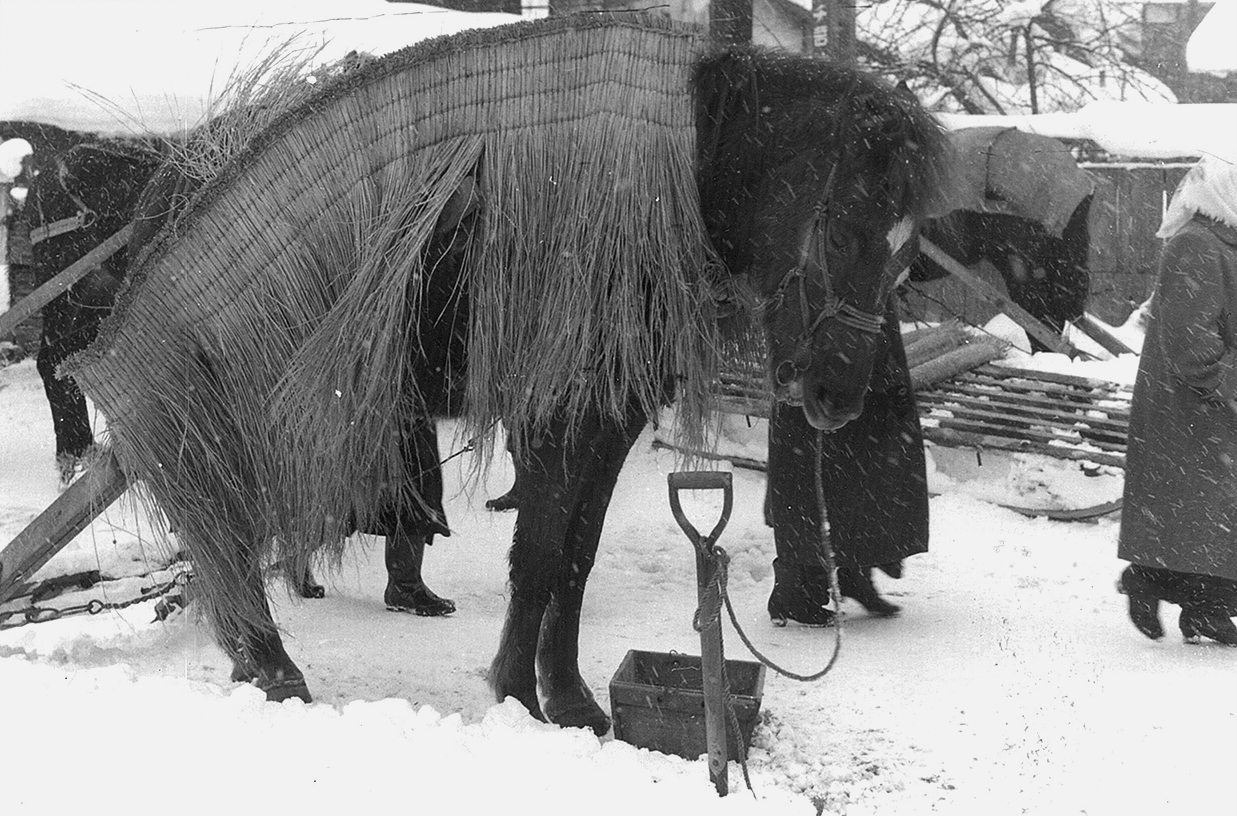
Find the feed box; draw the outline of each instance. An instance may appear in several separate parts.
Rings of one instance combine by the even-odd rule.
[[[615,737],[636,746],[695,760],[707,752],[701,658],[691,655],[630,650],[626,655],[611,681],[609,689]],[[740,729],[739,741],[727,725],[728,760],[738,760],[745,755],[758,718],[766,668],[755,662],[725,660],[732,701]]]

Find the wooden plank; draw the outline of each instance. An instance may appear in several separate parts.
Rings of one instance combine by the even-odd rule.
[[[1066,395],[1049,393],[1030,386],[1004,388],[997,390],[991,384],[978,380],[967,380],[947,382],[932,393],[943,395],[954,395],[962,401],[984,399],[1009,407],[1015,414],[1019,408],[1042,408],[1055,411],[1064,416],[1080,416],[1088,412],[1095,412],[1127,424],[1130,411],[1130,402],[1110,399],[1090,400]]]
[[[1008,315],[1031,336],[1052,350],[1073,357],[1081,353],[1057,333],[1024,310],[1003,293],[980,278],[929,240],[920,236],[920,251],[970,288],[979,296]]]
[[[126,245],[132,232],[132,224],[121,229],[64,270],[40,286],[0,316],[0,337],[5,335],[37,312],[53,299],[66,291],[74,284]]]
[[[971,389],[979,393],[1001,393],[1031,397],[1037,396],[1042,399],[1057,403],[1065,407],[1093,406],[1100,410],[1118,411],[1127,409],[1131,403],[1128,395],[1117,393],[1086,393],[1047,383],[1022,380],[1002,380],[990,378],[974,372],[968,372],[943,385],[941,390],[960,389]]]
[[[1095,412],[1114,419],[1123,425],[1128,423],[1130,402],[1121,402],[1117,405],[1102,405],[1093,400],[1077,399],[1044,394],[1038,390],[1013,388],[997,390],[988,385],[971,381],[950,381],[932,389],[918,392],[921,397],[935,399],[955,399],[963,403],[981,401],[991,402],[995,406],[1008,407],[1014,414],[1026,409],[1041,409],[1053,411],[1060,416],[1083,416],[1089,412]]]
[[[1125,433],[1120,429],[1081,428],[1076,425],[1040,417],[1026,420],[1014,420],[1004,413],[972,407],[952,405],[944,407],[953,417],[948,417],[937,414],[922,416],[922,419],[941,423],[948,427],[951,421],[968,422],[968,427],[983,428],[984,432],[998,436],[1023,439],[1045,445],[1052,443],[1071,445],[1090,445],[1102,450],[1125,451]],[[1083,430],[1094,431],[1095,440],[1083,434]]]
[[[1095,317],[1089,313],[1084,313],[1081,318],[1072,322],[1077,329],[1086,335],[1111,354],[1118,356],[1125,354],[1133,354],[1138,353],[1115,335]]]
[[[925,424],[922,430],[924,438],[946,447],[961,447],[984,448],[1014,452],[1043,454],[1061,459],[1080,461],[1089,461],[1124,468],[1126,459],[1122,454],[1103,451],[1094,451],[1061,445],[1037,445],[1025,439],[1004,438],[987,434],[982,426],[973,426],[962,423],[951,422],[947,425],[933,427]]]
[[[1031,518],[1043,517],[1059,521],[1091,521],[1098,518],[1121,510],[1123,505],[1122,498],[1088,507],[1072,509],[1056,508],[1039,508],[1001,503],[1000,506]]]
[[[904,346],[908,367],[912,369],[961,346],[970,338],[970,334],[957,323],[948,323],[940,325],[934,332],[918,335],[914,341],[907,343],[904,337]]]
[[[67,489],[6,546],[0,552],[0,604],[15,597],[27,579],[46,563],[120,496],[127,487],[127,479],[110,449],[96,459],[89,470]]]
[[[989,376],[1003,379],[1016,378],[1049,382],[1089,389],[1114,391],[1132,393],[1132,388],[1127,385],[1110,381],[1057,372],[1026,369],[1002,365],[987,365],[975,370],[979,373]]]
[[[918,401],[923,408],[932,408],[949,412],[958,417],[982,418],[996,425],[1033,425],[1049,428],[1057,428],[1081,435],[1084,430],[1092,431],[1101,436],[1125,438],[1127,423],[1109,418],[1080,415],[1075,418],[1063,417],[1061,413],[1045,407],[1023,406],[1012,409],[1007,405],[986,400],[972,400],[952,399],[942,394],[919,394]]]
[[[932,424],[941,429],[967,433],[993,439],[1005,439],[1015,441],[1019,446],[1010,450],[1035,451],[1055,455],[1052,451],[1058,449],[1065,451],[1078,451],[1084,454],[1083,458],[1092,453],[1124,454],[1123,448],[1115,446],[1104,446],[1092,445],[1084,451],[1084,446],[1091,443],[1080,440],[1071,440],[1052,433],[1031,428],[1015,428],[998,424],[992,424],[981,420],[975,421],[967,417],[956,416],[954,417],[931,417],[932,423],[924,423],[926,436],[926,426]]]
[[[1003,355],[1006,348],[1006,343],[990,338],[985,338],[948,352],[911,369],[910,376],[913,390],[919,391],[937,382],[944,381]]]

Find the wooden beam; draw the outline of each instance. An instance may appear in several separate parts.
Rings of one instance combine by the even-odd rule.
[[[62,549],[122,494],[127,487],[127,479],[113,453],[108,449],[93,462],[90,469],[67,489],[6,546],[0,550],[0,604],[17,596],[25,585],[25,581]]]
[[[920,249],[922,253],[969,287],[978,295],[1008,315],[1031,336],[1053,351],[1073,357],[1081,353],[1054,331],[1012,301],[1008,296],[989,284],[926,238],[920,236]]]
[[[1072,322],[1075,327],[1094,341],[1107,351],[1115,356],[1119,356],[1123,354],[1133,354],[1137,352],[1115,335],[1094,316],[1084,312],[1081,318]]]
[[[127,244],[132,232],[132,225],[127,225],[78,260],[23,298],[14,306],[0,315],[0,336],[4,336],[31,316],[56,297],[63,293]]]

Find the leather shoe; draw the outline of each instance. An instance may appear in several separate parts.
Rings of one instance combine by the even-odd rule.
[[[1202,608],[1196,607],[1184,607],[1179,618],[1179,626],[1186,642],[1196,644],[1204,637],[1227,646],[1237,646],[1237,627],[1224,609],[1213,607]]]
[[[1118,589],[1127,596],[1129,616],[1137,629],[1149,639],[1158,640],[1164,636],[1164,631],[1159,618],[1159,599],[1150,585],[1134,572],[1131,565],[1124,570],[1118,582]]]

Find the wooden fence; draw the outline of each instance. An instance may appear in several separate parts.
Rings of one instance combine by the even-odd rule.
[[[1111,323],[1124,321],[1133,307],[1150,297],[1154,284],[1161,241],[1155,237],[1166,205],[1177,185],[1193,163],[1096,163],[1080,165],[1100,178],[1101,184],[1091,211],[1091,312]]]

